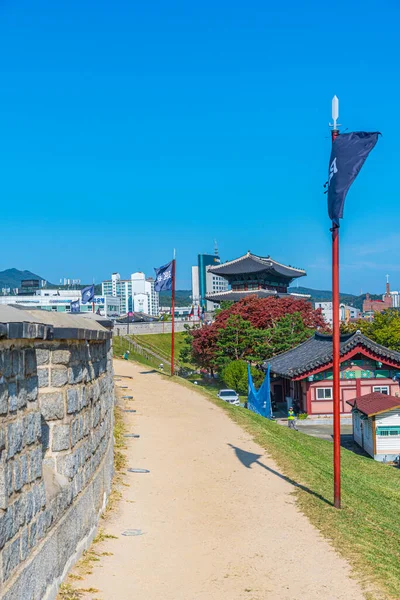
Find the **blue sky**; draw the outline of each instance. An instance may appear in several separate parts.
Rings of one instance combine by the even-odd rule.
[[[152,268],[166,262],[176,246],[178,288],[190,287],[190,268],[199,252],[212,252],[216,238],[223,260],[235,258],[249,250],[308,270],[303,285],[330,289],[330,233],[323,187],[330,153],[329,122],[331,97],[336,93],[340,100],[340,121],[346,129],[380,130],[383,135],[348,195],[341,232],[341,290],[348,292],[382,292],[387,272],[394,288],[400,288],[400,252],[398,175],[400,58],[398,39],[399,4],[393,0],[336,1],[335,5],[317,0],[289,0],[285,2],[224,0],[132,2],[92,0],[63,2],[0,0],[0,174],[2,203],[0,268],[27,268],[56,283],[61,276],[100,281],[117,269],[124,277],[137,269],[153,275]]]

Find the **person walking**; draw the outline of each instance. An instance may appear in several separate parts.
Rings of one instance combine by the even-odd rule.
[[[288,413],[288,427],[297,431],[296,422],[296,416],[293,407],[290,407]]]

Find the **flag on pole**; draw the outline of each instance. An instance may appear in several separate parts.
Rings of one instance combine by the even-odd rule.
[[[189,317],[193,317],[194,315],[194,307],[192,304],[191,310],[189,314]]]
[[[362,167],[369,154],[376,144],[380,133],[378,132],[352,132],[338,135],[332,145],[332,149],[330,158],[328,178],[328,209],[329,217],[335,225],[339,226],[339,219],[343,217],[344,204],[347,193]]]
[[[198,314],[198,318],[200,319],[201,313],[200,305],[198,305],[198,311],[197,309]]]
[[[157,292],[163,291],[167,291],[172,289],[172,261],[167,264],[158,268],[154,269],[156,273],[156,281],[153,289]]]
[[[204,322],[205,314],[205,308],[203,305],[201,312],[201,320],[203,320]]]
[[[80,305],[79,300],[77,300],[72,302],[71,301],[71,305],[70,312],[73,313],[79,313],[80,311]]]
[[[93,284],[91,285],[86,287],[82,289],[81,294],[82,300],[82,304],[85,304],[93,301],[95,295],[94,290],[94,286]]]

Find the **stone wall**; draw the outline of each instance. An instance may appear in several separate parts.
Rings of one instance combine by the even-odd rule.
[[[42,312],[14,310],[16,314],[2,316],[0,307],[0,597],[4,600],[49,600],[55,598],[58,586],[68,569],[94,537],[100,513],[104,508],[111,484],[113,466],[113,406],[114,402],[111,334],[101,326],[82,317],[48,315],[46,322]]]

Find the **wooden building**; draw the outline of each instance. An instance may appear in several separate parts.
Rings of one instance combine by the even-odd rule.
[[[254,295],[261,298],[272,296],[283,296],[288,295],[288,287],[295,279],[307,275],[304,270],[284,265],[274,260],[270,256],[262,257],[255,255],[248,251],[245,255],[233,260],[207,268],[215,277],[220,276],[227,280],[230,289],[222,292],[207,293],[206,298],[210,301],[216,302],[227,301],[238,301],[247,296]],[[309,297],[299,293],[298,296]]]
[[[329,415],[333,413],[332,336],[319,333],[315,333],[313,337],[296,347],[265,362],[263,366],[271,365],[271,390],[277,403],[287,401],[287,404],[295,404],[310,415]],[[400,353],[388,349],[376,343],[359,332],[341,336],[340,351],[341,385],[340,409],[343,414],[351,412],[351,407],[346,401],[375,392],[393,396],[399,395]]]
[[[376,460],[383,462],[392,461],[396,459],[400,454],[400,398],[379,393],[375,392],[346,401],[352,407],[353,421],[353,435],[355,442]]]

